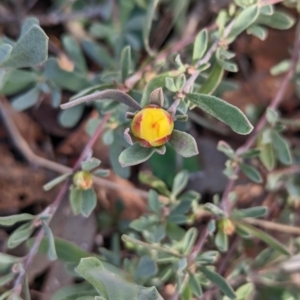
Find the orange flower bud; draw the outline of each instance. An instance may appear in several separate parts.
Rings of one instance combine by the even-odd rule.
[[[171,115],[165,110],[157,106],[153,105],[149,105],[137,113],[134,117],[131,125],[131,129],[132,133],[140,144],[144,147],[148,148],[153,147],[158,147],[164,145],[169,139],[174,127],[174,122]]]
[[[73,182],[76,187],[81,189],[86,190],[91,188],[93,184],[93,180],[92,176],[89,172],[85,171],[80,171],[76,173],[75,174],[73,178]]]
[[[219,229],[223,231],[226,235],[230,235],[234,233],[235,229],[235,226],[233,222],[229,219],[223,219],[219,221],[218,224]]]

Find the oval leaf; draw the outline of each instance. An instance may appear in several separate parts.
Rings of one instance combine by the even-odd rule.
[[[257,183],[261,183],[262,181],[262,179],[261,175],[257,169],[249,165],[243,163],[239,165],[243,173],[251,180]]]
[[[146,148],[142,147],[137,143],[135,143],[135,144],[129,147],[122,152],[119,157],[119,161],[122,167],[126,167],[136,165],[141,163],[147,160],[152,156],[155,151],[153,148]]]
[[[253,127],[241,110],[219,98],[210,95],[200,94],[195,93],[193,94],[187,94],[187,99],[197,106],[201,109],[215,117],[225,123],[233,129],[236,132],[240,134],[248,134],[252,131]]]
[[[202,30],[197,34],[194,44],[193,53],[193,62],[196,62],[202,58],[207,48],[208,42],[208,33],[206,29]]]
[[[171,137],[169,141],[169,142],[174,149],[175,149],[177,153],[184,157],[189,157],[197,155],[199,153],[195,139],[190,135],[184,132],[179,131],[177,130],[173,130]]]

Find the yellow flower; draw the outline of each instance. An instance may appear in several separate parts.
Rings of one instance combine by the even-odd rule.
[[[93,180],[92,176],[89,172],[85,171],[79,171],[74,175],[73,180],[73,182],[76,187],[81,189],[86,190],[91,188],[93,184]]]
[[[169,139],[174,127],[174,123],[171,115],[165,110],[161,108],[154,105],[149,105],[137,113],[134,117],[131,126],[131,130],[133,134],[139,143],[144,147],[156,147],[164,145]]]

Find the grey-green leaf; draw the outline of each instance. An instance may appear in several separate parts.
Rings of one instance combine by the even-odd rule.
[[[268,26],[275,29],[284,30],[291,28],[295,23],[295,18],[288,14],[284,12],[280,11],[275,11],[272,15],[268,16],[269,15],[262,15],[257,19],[257,23]]]
[[[122,167],[126,167],[136,165],[146,161],[152,156],[155,151],[153,148],[145,148],[141,146],[137,143],[135,143],[135,144],[127,148],[121,153],[119,157],[119,161]]]
[[[121,78],[122,82],[125,82],[126,78],[127,78],[131,71],[131,48],[130,46],[126,46],[122,51],[121,56]]]
[[[189,280],[189,284],[194,295],[198,297],[201,297],[202,295],[202,288],[199,280],[195,274],[190,274]]]
[[[265,232],[252,226],[248,224],[246,224],[238,223],[239,227],[240,227],[246,231],[250,234],[260,239],[273,248],[285,255],[290,256],[290,253],[288,249],[281,243]]]
[[[146,17],[146,19],[144,23],[143,32],[143,40],[145,47],[146,51],[148,52],[150,56],[152,56],[156,53],[151,50],[149,40],[152,22],[157,4],[158,4],[159,0],[150,0],[150,2],[148,6]]]
[[[39,65],[45,62],[48,56],[48,38],[42,29],[38,25],[34,25],[21,37],[13,47],[9,58],[5,62],[1,64],[2,67],[9,68],[18,68],[31,67]]]
[[[228,236],[222,231],[224,230],[218,230],[218,231],[215,237],[215,243],[218,249],[222,252],[226,252],[228,249]]]
[[[155,275],[156,273],[157,275],[158,270],[157,266],[154,260],[148,256],[142,256],[141,259],[140,259],[135,272],[135,277],[138,278],[147,278]]]
[[[259,12],[259,10],[258,5],[253,5],[246,8],[237,16],[233,25],[231,29],[227,39],[232,42],[235,38],[252,24],[254,23],[258,16]]]
[[[43,227],[45,231],[48,242],[48,256],[51,261],[52,259],[52,261],[57,259],[57,255],[55,246],[54,237],[51,229],[43,220]]]
[[[148,194],[148,204],[149,210],[153,211],[156,215],[160,215],[161,214],[159,198],[158,197],[158,193],[154,190],[151,189]]]
[[[187,184],[189,179],[189,172],[185,170],[182,170],[176,175],[173,182],[172,191],[172,196],[175,198],[183,191]]]
[[[63,35],[62,40],[62,42],[68,54],[74,63],[75,64],[75,68],[79,71],[85,73],[87,72],[87,68],[84,56],[78,43],[73,36],[69,35]]]
[[[83,200],[82,194],[82,190],[74,187],[71,187],[70,194],[70,202],[72,210],[73,211],[74,215],[78,215],[81,211],[82,202]]]
[[[224,74],[224,70],[218,62],[215,62],[212,67],[208,76],[204,83],[203,83],[197,91],[199,93],[203,94],[207,94],[209,95],[213,93],[218,86],[222,79]]]
[[[190,135],[184,132],[179,131],[177,130],[173,130],[171,137],[169,141],[169,142],[173,148],[174,148],[177,153],[184,157],[190,157],[194,156],[198,154],[198,148],[195,139]]]
[[[4,44],[0,45],[0,65],[6,61],[9,57],[13,48],[11,45],[7,44]]]
[[[259,25],[253,24],[247,29],[247,33],[255,36],[261,40],[263,41],[267,38],[268,32],[267,28],[264,27]]]
[[[23,213],[21,214],[15,215],[3,217],[0,217],[0,225],[3,226],[11,226],[19,222],[32,220],[36,217],[35,216],[27,213]]]
[[[23,242],[27,240],[31,235],[34,230],[34,227],[33,227],[31,222],[27,223],[26,223],[16,229],[10,236],[7,242],[8,249],[9,248],[14,248],[21,244]]]
[[[61,111],[58,118],[60,125],[61,125],[66,128],[71,128],[75,126],[79,121],[82,116],[84,109],[84,105],[77,105],[79,106],[71,107],[70,109],[63,111]]]
[[[231,299],[235,299],[236,296],[234,291],[224,278],[217,273],[209,269],[204,266],[200,266],[199,269],[207,278],[208,279],[213,283],[227,296]]]
[[[261,183],[262,182],[262,178],[260,173],[259,172],[255,167],[242,163],[239,165],[243,173],[251,180],[257,183]]]
[[[255,218],[262,217],[266,215],[268,211],[267,207],[262,206],[258,206],[256,207],[252,207],[244,209],[239,209],[238,211],[234,212],[234,217],[243,218],[247,218],[247,217],[251,218]]]
[[[57,177],[49,182],[43,186],[43,188],[45,191],[49,191],[50,190],[55,186],[64,181],[72,175],[70,174],[64,174],[62,175]]]
[[[287,140],[282,137],[282,135],[275,130],[273,130],[272,133],[272,138],[275,152],[277,157],[280,162],[286,165],[290,165],[292,162],[292,158],[289,144]]]
[[[208,33],[206,29],[202,29],[197,35],[194,43],[193,54],[193,61],[194,63],[201,59],[207,49],[208,43]]]
[[[88,171],[92,171],[91,170],[96,168],[97,167],[101,164],[101,161],[98,159],[93,157],[93,158],[90,159],[90,160],[82,162],[81,165],[82,170]]]
[[[95,208],[97,204],[97,197],[95,192],[93,188],[85,190],[84,191],[83,189],[82,194],[81,213],[86,217],[89,217],[92,212]]]
[[[13,98],[12,103],[12,105],[16,111],[21,111],[25,110],[31,107],[37,103],[40,92],[40,90],[37,85],[35,87],[17,97]]]
[[[104,285],[97,276],[98,271],[100,273],[105,272],[105,270],[102,264],[98,259],[91,257],[89,258],[82,258],[77,268],[76,267],[76,272],[89,282],[89,283],[93,285],[98,292],[107,299],[109,299]]]
[[[247,118],[241,110],[219,98],[213,96],[202,94],[192,93],[194,94],[187,94],[187,98],[194,104],[203,110],[208,113],[227,124],[229,126],[236,132],[240,134],[248,134],[252,131],[253,127]]]

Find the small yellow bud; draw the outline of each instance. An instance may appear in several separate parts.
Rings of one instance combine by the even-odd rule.
[[[132,133],[140,144],[144,147],[148,148],[153,147],[158,147],[164,145],[169,139],[174,127],[174,122],[171,115],[165,110],[157,106],[153,105],[149,105],[137,113],[134,117],[131,125],[131,129]]]
[[[223,219],[219,221],[218,222],[218,228],[223,231],[226,235],[230,235],[234,233],[235,229],[235,226],[233,222],[229,219]]]
[[[93,180],[92,176],[89,172],[85,171],[80,171],[76,172],[73,178],[73,182],[75,186],[76,187],[81,189],[86,190],[91,188],[93,184]]]

